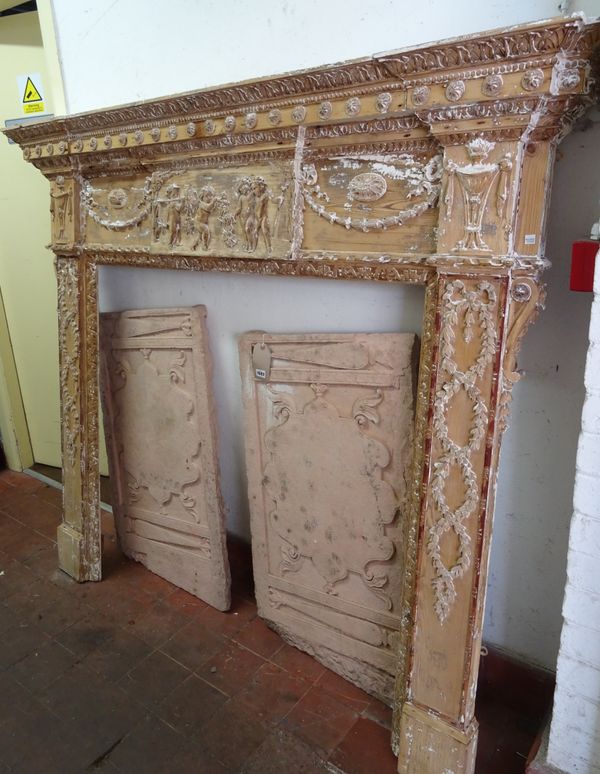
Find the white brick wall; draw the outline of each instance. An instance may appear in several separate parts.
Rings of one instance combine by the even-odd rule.
[[[569,774],[600,774],[600,257],[596,265],[595,288],[589,334],[590,346],[588,352],[585,376],[586,398],[582,414],[582,426],[577,455],[577,466],[574,496],[574,512],[570,531],[566,589],[563,608],[564,621],[557,667],[557,680],[547,756],[548,763]]]

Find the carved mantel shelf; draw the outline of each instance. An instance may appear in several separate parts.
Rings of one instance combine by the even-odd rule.
[[[506,423],[519,341],[541,303],[545,218],[556,145],[591,101],[591,59],[600,38],[600,26],[574,18],[532,24],[331,66],[21,126],[4,131],[51,183],[52,241],[58,273],[65,517],[58,533],[59,565],[79,581],[101,579],[98,473],[98,321],[97,266],[114,265],[418,283],[426,287],[410,505],[405,533],[407,578],[402,598],[393,601],[404,622],[399,653],[394,742],[401,772],[466,774],[474,770],[477,729],[474,706],[497,464],[501,435]]]

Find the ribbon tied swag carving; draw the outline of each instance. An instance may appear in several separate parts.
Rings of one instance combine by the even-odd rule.
[[[393,743],[401,773],[473,773],[477,735],[474,707],[495,480],[501,434],[507,420],[518,345],[541,302],[545,217],[556,146],[591,101],[600,25],[577,17],[525,25],[296,73],[4,129],[51,184],[52,240],[58,275],[65,517],[58,531],[59,565],[79,581],[101,579],[98,485],[98,265],[111,265],[412,283],[426,287],[411,459],[407,466],[406,499],[401,518],[403,567],[399,585],[381,583],[380,563],[390,545],[368,527],[377,562],[359,567],[353,549],[339,563],[301,547],[299,524],[286,510],[276,483],[269,496],[278,502],[268,523],[285,554],[270,566],[279,584],[265,604],[291,605],[295,570],[314,573],[311,593],[325,596],[334,607],[347,604],[342,591],[348,579],[379,608],[347,614],[364,636],[370,624],[392,631],[384,673],[394,658],[396,678]],[[311,380],[292,406],[273,386],[272,410],[281,412],[264,444],[280,443],[293,456],[288,438],[317,416],[338,424],[354,454],[369,452],[372,506],[381,511],[380,530],[387,531],[397,482],[389,479],[384,440],[375,418],[386,408],[374,384],[357,396],[363,403],[340,410],[332,384]],[[287,544],[275,527],[275,514],[293,533]],[[292,603],[307,614],[309,602],[295,597]],[[280,460],[274,460],[274,480],[281,476]]]

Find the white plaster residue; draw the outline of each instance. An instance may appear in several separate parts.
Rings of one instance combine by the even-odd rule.
[[[337,166],[340,166],[345,169],[359,169],[361,165],[359,160],[354,158],[344,157],[336,157],[336,161],[338,162]]]
[[[262,0],[259,20],[256,3],[230,3],[193,3],[188,0],[172,0],[167,4],[146,4],[143,15],[136,0],[52,0],[68,108],[71,113],[180,92],[362,56],[371,52],[418,46],[430,41],[557,16],[556,0],[505,0],[501,3],[474,3],[470,0],[433,0],[406,13],[390,0],[371,0],[367,15],[364,0],[308,0],[294,4]],[[518,364],[529,372],[514,392],[511,427],[505,435],[499,476],[485,631],[485,640],[552,669],[556,664],[574,461],[581,404],[589,296],[568,291],[568,269],[571,241],[587,233],[600,197],[600,131],[599,127],[571,135],[561,145],[549,227],[548,255],[556,260],[554,268],[543,276],[548,286],[548,309],[527,332]],[[103,300],[114,308],[207,303],[212,345],[219,358],[218,411],[226,425],[222,445],[234,442],[232,423],[240,419],[234,389],[239,380],[234,336],[254,327],[295,331],[419,330],[422,313],[420,290],[392,288],[376,282],[358,296],[359,283],[261,277],[217,275],[161,272],[111,269],[103,284]],[[238,461],[239,479],[231,472],[236,449],[223,449],[226,466],[223,485],[240,489],[240,503],[235,492],[228,494],[233,531],[245,534],[242,463]],[[576,0],[591,18],[598,15],[598,0]],[[405,291],[415,291],[418,301],[409,304]],[[235,55],[223,56],[224,42]],[[207,66],[198,67],[198,51]],[[373,161],[390,162],[389,155]]]
[[[372,170],[392,179],[399,180],[407,179],[405,178],[410,175],[410,170],[403,169],[381,162],[377,162],[372,165]]]

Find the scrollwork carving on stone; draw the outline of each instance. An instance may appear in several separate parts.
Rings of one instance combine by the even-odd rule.
[[[439,385],[435,394],[432,423],[435,440],[440,449],[433,468],[431,487],[432,497],[439,515],[428,528],[427,551],[435,572],[432,583],[435,597],[434,610],[441,624],[446,620],[456,599],[455,581],[466,573],[472,562],[471,531],[466,523],[475,513],[480,497],[480,483],[472,464],[472,457],[480,448],[485,437],[488,420],[488,408],[479,384],[495,355],[497,346],[496,315],[497,296],[495,288],[487,281],[479,282],[475,289],[468,289],[462,279],[448,282],[443,294],[441,310]],[[461,444],[452,437],[448,419],[453,398],[462,391],[472,407],[467,441]],[[461,331],[464,344],[471,345],[477,335],[480,339],[476,354],[467,367],[459,365],[456,358],[456,340]],[[457,472],[463,482],[464,496],[459,504],[448,502],[446,488],[448,478],[453,470]],[[458,543],[455,560],[448,563],[444,558],[443,538],[451,532]]]
[[[377,408],[384,398],[380,391],[358,397],[353,406],[351,419],[346,419],[338,407],[325,397],[328,389],[325,384],[311,384],[315,397],[299,411],[292,398],[270,390],[273,415],[277,423],[265,432],[264,443],[271,456],[264,470],[264,489],[275,506],[269,517],[271,527],[283,542],[280,569],[281,573],[298,572],[304,561],[308,559],[322,578],[323,590],[328,594],[337,595],[336,585],[352,572],[357,573],[367,588],[383,601],[389,611],[393,603],[384,590],[388,582],[388,575],[376,573],[371,565],[389,560],[394,554],[394,543],[385,535],[384,526],[393,522],[398,505],[393,489],[381,476],[389,462],[390,452],[384,445],[366,432],[370,423],[379,423]],[[317,513],[307,513],[304,524],[287,508],[285,494],[279,489],[288,469],[298,469],[289,465],[296,455],[288,439],[300,435],[304,442],[300,454],[311,457],[310,438],[322,432],[323,425],[329,423],[344,437],[343,447],[347,450],[350,459],[359,458],[367,465],[368,477],[356,498],[362,503],[367,500],[373,503],[373,513],[379,513],[378,520],[368,521],[353,512],[348,502],[339,520],[335,511],[327,514],[327,519],[319,519]],[[345,522],[361,522],[360,536],[355,543],[339,521],[342,517]],[[331,534],[322,540],[306,540],[306,533],[316,536],[321,529]],[[336,542],[346,539],[345,557],[336,552]],[[343,480],[348,457],[340,462],[338,475]],[[373,552],[365,557],[364,539]],[[352,428],[352,418],[356,422],[357,430]]]
[[[185,385],[185,373],[186,355],[184,350],[174,354],[170,365],[164,372],[154,361],[152,348],[139,350],[143,358],[136,364],[134,350],[124,350],[120,353],[121,359],[115,368],[121,380],[113,388],[118,414],[122,405],[126,405],[129,413],[129,420],[133,427],[142,426],[147,429],[144,437],[130,436],[125,463],[125,470],[137,489],[144,487],[159,506],[166,506],[176,495],[192,517],[194,522],[199,523],[194,499],[186,495],[185,487],[198,482],[201,474],[199,459],[200,442],[193,415],[194,405]],[[168,458],[156,456],[156,445],[160,443],[161,423],[144,423],[144,416],[150,404],[163,408],[168,414],[178,418],[178,432],[176,443],[181,454]],[[157,436],[151,440],[147,437],[151,432]],[[137,406],[141,415],[135,414]]]

